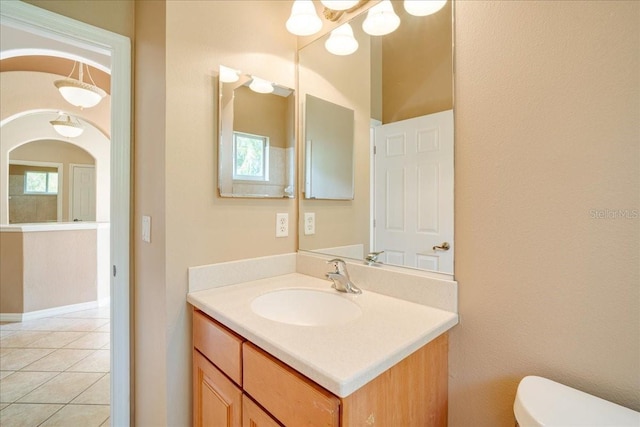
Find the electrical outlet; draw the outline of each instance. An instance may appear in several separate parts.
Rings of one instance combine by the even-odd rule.
[[[304,215],[304,234],[307,235],[311,235],[315,234],[315,213],[311,212],[305,212]]]
[[[276,237],[287,237],[288,235],[288,213],[277,213],[276,216]]]

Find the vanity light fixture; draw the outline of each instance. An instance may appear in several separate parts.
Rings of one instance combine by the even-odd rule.
[[[90,74],[89,67],[82,63],[76,61],[69,75],[66,79],[60,80],[56,80],[54,84],[65,100],[75,106],[82,108],[89,108],[96,105],[106,96],[106,92],[102,89],[96,86]],[[76,67],[79,63],[78,79],[73,79],[72,76]],[[85,66],[91,83],[84,82],[84,70]]]
[[[317,14],[312,0],[294,0],[290,17],[286,22],[286,27],[289,32],[299,36],[307,36],[317,33],[322,27],[322,22]]]
[[[329,37],[325,43],[325,47],[330,53],[341,56],[349,55],[353,53],[357,50],[359,45],[357,41],[354,37],[353,30],[349,23],[345,23],[331,32]]]
[[[410,14],[414,16],[425,16],[436,13],[443,8],[447,0],[404,0],[404,7],[406,11]]]
[[[69,138],[73,138],[79,136],[83,133],[84,129],[83,127],[77,119],[73,120],[71,116],[65,113],[59,112],[59,116],[54,120],[50,122],[56,132],[62,136]]]
[[[350,9],[359,3],[359,0],[321,0],[321,3],[326,7],[333,10],[340,11],[346,10]]]
[[[374,36],[380,36],[388,34],[396,30],[400,24],[400,18],[396,15],[390,0],[382,0],[382,1],[369,9],[367,16],[363,24],[363,30],[368,34]]]
[[[266,94],[274,92],[274,88],[272,83],[266,80],[253,76],[251,75],[252,81],[248,87],[255,92],[260,93]]]
[[[220,65],[219,70],[220,68],[220,73],[219,77],[221,82],[226,83],[232,83],[238,81],[240,76],[240,71],[226,66]]]

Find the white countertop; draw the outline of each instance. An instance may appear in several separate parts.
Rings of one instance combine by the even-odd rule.
[[[297,273],[279,276],[189,293],[186,301],[338,396],[346,397],[424,345],[458,324],[458,314],[363,290],[361,295],[342,294],[332,289],[329,281]],[[347,324],[330,326],[299,326],[272,321],[259,316],[251,310],[250,305],[253,299],[267,292],[288,288],[306,288],[335,293],[356,303],[362,310],[362,316]]]
[[[53,231],[82,230],[104,228],[109,226],[109,222],[92,222],[78,221],[76,222],[53,222],[31,223],[22,223],[0,224],[0,232],[32,232]]]

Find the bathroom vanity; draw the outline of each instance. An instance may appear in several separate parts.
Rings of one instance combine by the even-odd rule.
[[[339,293],[332,289],[329,281],[294,272],[283,275],[191,292],[186,297],[193,308],[193,397],[194,425],[267,426],[396,426],[444,426],[447,422],[448,343],[447,330],[457,324],[458,317],[456,313],[373,292],[365,288],[361,295]],[[316,314],[308,313],[314,310],[295,294],[293,304],[284,300],[291,297],[291,290],[305,294],[313,292],[320,308]],[[356,306],[356,316],[345,316],[329,306],[333,303]],[[293,311],[296,304],[301,307],[300,316],[311,315],[298,324],[296,315],[290,318],[279,318],[281,312]],[[260,308],[261,299],[275,305],[273,316]]]

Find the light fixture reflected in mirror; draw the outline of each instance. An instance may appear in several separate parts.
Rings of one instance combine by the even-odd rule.
[[[220,65],[219,69],[220,73],[219,77],[221,82],[228,83],[232,83],[238,81],[240,77],[240,71],[226,66]]]
[[[255,92],[260,93],[266,94],[274,92],[274,87],[272,83],[266,80],[259,78],[255,76],[251,76],[252,81],[248,87]]]
[[[83,127],[77,119],[74,120],[70,115],[60,112],[58,117],[54,120],[49,122],[57,133],[64,137],[71,138],[78,137],[83,133],[84,129]]]
[[[294,0],[290,17],[286,22],[286,27],[289,32],[299,36],[307,36],[317,33],[322,27],[322,22],[317,14],[312,0]]]
[[[400,24],[400,18],[396,15],[390,0],[382,0],[381,2],[369,9],[367,16],[363,24],[363,30],[368,34],[374,36],[381,36],[389,34],[397,29]]]
[[[406,11],[410,14],[414,16],[425,16],[436,13],[443,8],[446,3],[446,0],[404,0],[404,7]]]
[[[325,47],[331,54],[343,56],[353,54],[358,48],[358,42],[354,37],[353,30],[350,24],[346,23],[332,31],[325,43]]]
[[[359,3],[359,0],[321,0],[321,3],[326,7],[333,10],[340,11],[347,10],[353,7]]]
[[[96,105],[106,96],[106,92],[100,88],[96,86],[90,74],[89,67],[81,62],[75,62],[70,74],[66,79],[60,80],[56,80],[54,84],[65,100],[75,106],[82,108],[89,108]],[[84,82],[84,70],[85,66],[91,83]],[[77,80],[71,77],[76,69],[74,68],[79,64]]]

